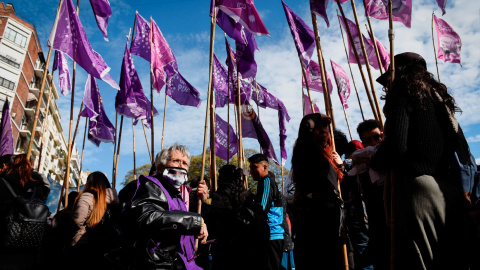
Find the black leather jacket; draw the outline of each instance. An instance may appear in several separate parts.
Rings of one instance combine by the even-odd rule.
[[[126,210],[135,254],[134,265],[135,269],[172,269],[173,264],[183,264],[177,253],[183,243],[180,243],[181,235],[199,235],[201,228],[201,215],[199,214],[177,210],[169,211],[168,202],[163,190],[155,183],[151,181],[147,181],[141,184],[132,200],[131,206],[128,205]],[[157,177],[167,191],[173,199],[180,198],[180,193],[160,176]]]

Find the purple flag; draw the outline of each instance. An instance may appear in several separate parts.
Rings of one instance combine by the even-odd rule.
[[[349,50],[349,63],[357,63],[357,61],[354,52],[354,48],[356,49],[361,65],[365,65],[365,60],[363,55],[363,51],[361,45],[360,36],[358,32],[357,25],[349,19],[346,19],[349,28],[353,39],[354,46],[353,47],[350,41],[350,38],[348,38]],[[364,42],[365,48],[369,62],[374,68],[379,69],[378,65],[378,61],[376,57],[376,53],[372,41],[368,39],[363,35],[362,36]],[[343,17],[339,16],[341,22],[343,27],[346,31],[345,23],[344,22]]]
[[[322,82],[321,71],[319,65],[313,60],[311,60],[307,70],[306,74],[309,84],[309,89],[314,91],[323,92],[323,87]],[[332,93],[333,89],[333,87],[328,72],[325,71],[327,77],[327,81],[329,90],[329,93]],[[305,88],[306,87],[305,80],[302,76],[302,84]]]
[[[304,101],[305,113],[306,115],[311,114],[312,114],[311,106],[310,105],[310,101],[307,95],[304,94]],[[316,113],[320,113],[320,110],[316,104],[316,100],[312,100],[313,102],[314,109]]]
[[[277,110],[280,108],[282,110],[287,122],[291,121],[290,120],[290,116],[289,116],[286,108],[283,102],[272,94],[263,86],[257,83],[257,89],[252,91],[252,98],[260,107],[265,108],[269,108]]]
[[[324,19],[327,25],[328,28],[329,26],[329,22],[327,14],[327,8],[329,1],[330,0],[310,0],[310,7],[311,11]],[[346,1],[348,0],[343,0]]]
[[[158,27],[153,19],[151,19],[152,29],[152,42],[151,59],[151,63],[153,71],[153,86],[160,94],[161,89],[165,84],[165,80],[164,67],[169,63],[175,61],[175,59],[171,50],[162,33]]]
[[[344,107],[344,108],[348,108],[347,101],[350,95],[350,87],[349,80],[348,76],[342,67],[335,63],[334,61],[330,60],[331,62],[332,69],[337,86],[338,92],[339,97],[341,102]]]
[[[286,131],[286,126],[285,119],[288,115],[285,108],[279,105],[278,107],[279,127],[280,146],[281,154],[281,164],[284,165],[288,157],[285,143],[287,138]]]
[[[390,61],[390,54],[389,52],[381,42],[377,39],[375,39],[376,41],[377,48],[379,52],[381,63],[382,67],[386,70],[388,70],[389,65]],[[368,33],[370,37],[370,41],[373,41],[374,39],[370,31],[368,29]]]
[[[460,57],[462,43],[460,37],[453,29],[450,25],[443,20],[434,16],[435,25],[436,27],[438,48],[437,53],[437,57],[445,62],[459,63],[461,66],[461,55]]]
[[[227,161],[228,158],[232,158],[237,152],[237,138],[234,130],[231,125],[230,125],[216,114],[215,123],[215,151],[217,156]]]
[[[88,139],[92,142],[98,147],[100,144],[100,142],[114,142],[114,138],[115,128],[109,120],[105,113],[102,100],[100,94],[97,84],[94,78],[89,74],[86,83],[84,95],[83,102],[85,106],[84,110],[80,114],[80,116],[87,117],[89,118],[89,124]]]
[[[223,107],[229,102],[229,97],[228,71],[226,69],[219,61],[214,53],[213,74],[213,88],[216,89],[215,94],[215,107]]]
[[[443,13],[442,12],[442,16],[445,15],[446,12],[445,7],[446,9],[446,4],[447,0],[437,0],[437,3],[438,5],[441,9]]]
[[[112,15],[112,11],[108,0],[90,0],[91,5],[96,19],[97,24],[104,37],[105,40],[108,41],[107,32],[108,18]]]
[[[247,40],[243,26],[225,13],[222,10],[218,9],[216,18],[216,22],[219,27],[231,38],[235,40],[237,42],[243,43],[247,43]]]
[[[71,85],[70,74],[66,57],[64,56],[63,52],[56,50],[55,52],[54,65],[53,63],[52,74],[58,67],[59,71],[59,85],[61,89],[61,93],[65,96],[69,93],[71,89]]]
[[[89,74],[108,83],[115,89],[119,89],[118,85],[113,79],[109,73],[110,69],[99,54],[93,50],[88,39],[74,6],[71,0],[64,0],[58,17],[57,17],[51,32],[47,45],[52,47],[67,54]],[[52,41],[54,37],[54,41],[52,45]]]
[[[210,7],[210,16],[213,17],[215,10],[215,2],[216,2],[215,0],[211,0]]]
[[[296,14],[285,4],[282,0],[282,2],[287,19],[294,41],[298,54],[301,58],[303,63],[304,68],[308,67],[310,61],[315,48],[315,38],[313,30]]]
[[[137,12],[136,15],[136,25],[135,29],[136,35],[131,45],[130,50],[132,54],[137,55],[143,58],[149,62],[151,61],[150,36],[150,23],[146,20]]]
[[[257,139],[262,149],[263,154],[265,154],[269,159],[274,161],[277,164],[279,164],[274,150],[270,140],[268,136],[256,114],[252,107],[247,103],[241,106],[242,113],[241,116],[242,133],[242,137],[245,137]]]
[[[238,87],[237,72],[236,56],[236,54],[232,49],[228,41],[225,37],[227,56],[226,63],[228,71],[228,79],[230,87],[230,93],[228,94],[230,99],[230,102],[236,104],[235,97]]]
[[[253,0],[217,0],[216,3],[218,8],[224,12],[242,25],[251,33],[255,35],[270,35],[259,15],[253,3]]]
[[[411,26],[412,2],[412,0],[392,0],[392,15],[393,21],[397,21],[403,23],[406,27],[410,28]],[[388,0],[366,0],[365,14],[379,20],[388,20],[389,18]]]
[[[141,119],[145,119],[151,114],[150,107],[150,103],[145,95],[130,53],[128,49],[128,40],[125,49],[120,78],[120,91],[117,93],[115,105],[116,111],[120,114],[133,119],[135,124]],[[154,107],[154,115],[158,114],[157,110]],[[147,123],[146,127],[150,127],[150,123]]]
[[[240,78],[246,80],[253,81],[256,75],[257,69],[257,65],[254,56],[255,49],[257,48],[255,38],[251,33],[247,32],[246,33],[247,44],[239,43],[241,42],[236,42],[236,59],[237,67],[238,71],[241,76]]]
[[[13,134],[12,132],[11,121],[9,103],[8,98],[7,98],[4,104],[2,112],[2,116],[0,129],[0,157],[4,155],[11,154],[9,155],[14,154],[13,144]]]
[[[148,128],[152,127],[151,126],[152,121],[151,112],[151,103],[145,96],[144,100],[143,98],[136,97],[137,105],[140,107],[145,108],[145,109],[140,116],[135,119],[133,124],[136,125],[139,119],[140,120],[141,120],[143,125]],[[158,115],[158,111],[153,106],[153,114],[154,116]]]
[[[178,70],[178,66],[176,60],[172,61],[164,67],[167,74],[167,79],[166,94],[169,96],[179,104],[188,106],[199,107],[201,102],[200,95],[198,91],[180,74]]]

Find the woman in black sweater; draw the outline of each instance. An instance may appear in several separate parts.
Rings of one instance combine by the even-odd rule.
[[[386,121],[384,133],[385,138],[371,162],[372,169],[390,173],[395,182],[394,210],[395,226],[395,243],[396,269],[466,269],[465,247],[468,237],[465,230],[466,214],[464,206],[465,202],[459,185],[449,175],[449,165],[458,141],[454,126],[459,127],[453,113],[459,110],[453,98],[447,91],[446,86],[436,81],[427,70],[425,61],[420,55],[413,53],[403,53],[395,56],[395,79],[390,90],[390,69],[376,80],[385,87],[385,105],[384,110]],[[388,213],[391,209],[390,198],[386,198]],[[386,185],[386,197],[390,195],[390,186]]]

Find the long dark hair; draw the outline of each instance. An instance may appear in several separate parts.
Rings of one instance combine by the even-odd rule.
[[[32,167],[30,161],[26,158],[26,154],[21,154],[13,157],[13,163],[12,161],[12,157],[10,157],[10,162],[5,163],[4,162],[5,166],[4,168],[0,170],[0,174],[3,174],[18,173],[19,179],[19,181],[22,187],[25,187],[26,184],[31,181],[35,181],[32,177]]]
[[[457,106],[453,97],[448,93],[446,85],[437,81],[432,73],[428,72],[425,66],[418,64],[416,65],[411,65],[402,68],[398,68],[395,73],[395,77],[393,89],[388,89],[388,84],[384,87],[385,95],[382,96],[382,99],[387,100],[393,99],[402,96],[412,101],[415,100],[419,101],[422,106],[424,101],[427,98],[435,100],[434,96],[436,91],[443,101],[444,105],[448,107],[453,112],[461,112],[461,109]]]
[[[107,203],[106,196],[107,198],[106,190],[111,187],[107,177],[101,172],[97,171],[92,173],[87,177],[87,181],[83,189],[77,197],[75,201],[75,206],[83,193],[87,192],[93,194],[94,198],[94,202],[92,211],[86,222],[89,228],[93,228],[100,222],[107,208]]]
[[[332,154],[331,139],[329,135],[326,146],[319,148],[314,144],[314,129],[323,125],[325,120],[320,113],[316,113],[314,114],[309,114],[303,117],[300,124],[298,136],[293,149],[292,159],[293,181],[296,183],[305,180],[295,176],[295,172],[301,172],[306,165],[307,161],[318,160],[330,163],[335,170],[340,180],[343,178],[343,174],[333,162]],[[311,125],[311,120],[314,124],[312,129]],[[312,167],[307,169],[313,169]]]
[[[232,203],[232,207],[237,209],[243,206],[246,200],[248,195],[248,191],[246,190],[242,176],[243,173],[241,168],[239,168],[233,165],[225,165],[219,169],[219,182],[220,186],[225,185],[230,185],[232,188],[231,195],[232,200],[233,199]]]

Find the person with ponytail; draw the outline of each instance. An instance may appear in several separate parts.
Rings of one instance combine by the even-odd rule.
[[[342,269],[342,251],[341,222],[343,214],[343,203],[340,196],[339,185],[343,178],[342,167],[343,163],[340,157],[332,148],[329,126],[331,118],[323,114],[316,113],[304,116],[300,124],[298,136],[294,146],[292,158],[292,170],[293,180],[295,184],[294,205],[296,220],[296,233],[294,254],[296,269],[300,270],[317,268],[328,269]]]
[[[76,257],[84,258],[88,257],[90,261],[89,268],[95,265],[90,262],[97,260],[99,266],[102,264],[104,251],[97,243],[102,243],[102,239],[95,239],[98,235],[92,233],[101,222],[107,210],[107,207],[119,204],[119,200],[115,189],[113,189],[104,173],[97,171],[92,173],[87,177],[87,181],[83,189],[78,196],[74,204],[72,216],[74,222],[77,228],[72,239],[71,246],[73,246],[71,254]]]

